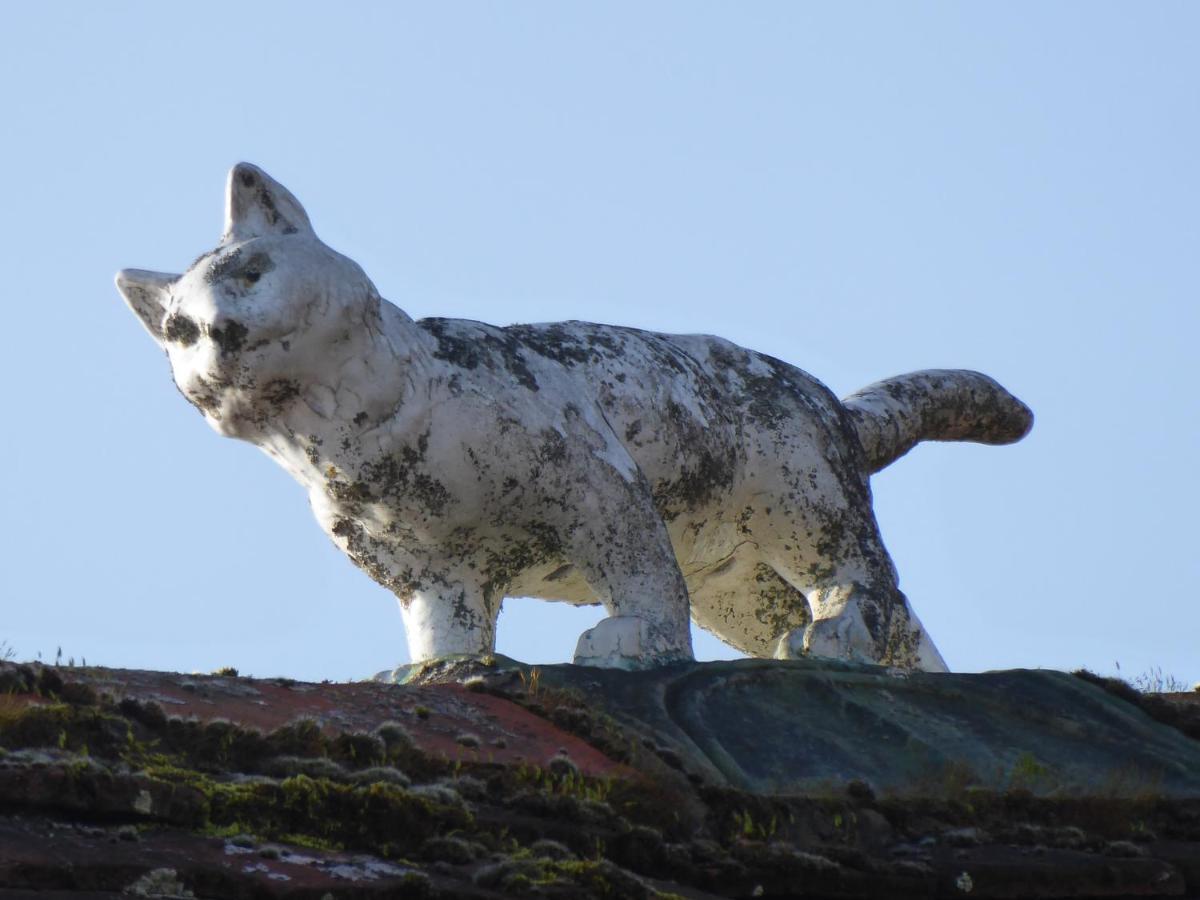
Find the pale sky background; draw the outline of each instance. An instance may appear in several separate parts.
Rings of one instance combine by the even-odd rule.
[[[254,447],[218,437],[174,390],[165,360],[115,293],[111,276],[122,266],[179,271],[219,238],[225,171],[242,158],[260,165],[298,194],[322,239],[360,262],[384,295],[410,313],[509,323],[577,318],[667,331],[715,333],[801,366],[844,395],[878,378],[923,367],[973,367],[995,376],[1036,410],[1035,431],[1019,446],[924,445],[874,479],[877,512],[905,590],[953,669],[1082,666],[1134,676],[1154,667],[1189,683],[1200,679],[1200,557],[1197,553],[1197,295],[1200,228],[1200,5],[1193,3],[359,3],[13,3],[0,30],[0,163],[6,178],[0,236],[6,280],[2,369],[0,636],[23,658],[63,654],[106,665],[339,679],[360,677],[408,658],[396,601],[344,559],[313,522],[302,490]],[[500,621],[499,651],[533,662],[565,661],[601,610],[510,600]],[[701,634],[699,657],[734,655]]]

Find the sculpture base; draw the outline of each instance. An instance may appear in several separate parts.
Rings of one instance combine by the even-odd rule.
[[[879,790],[917,796],[930,792],[947,773],[981,789],[1004,790],[1017,786],[1038,795],[1157,795],[1200,798],[1200,742],[1146,716],[1118,697],[1077,676],[1050,670],[1011,670],[972,674],[927,674],[826,660],[740,660],[681,664],[634,672],[567,665],[531,666],[499,656],[491,667],[468,659],[399,669],[376,678],[431,684],[479,677],[494,690],[512,690],[536,673],[541,687],[575,692],[629,728],[652,737],[708,782],[763,794],[820,792],[859,779]],[[1193,708],[1200,735],[1200,693],[1176,695],[1183,708]]]

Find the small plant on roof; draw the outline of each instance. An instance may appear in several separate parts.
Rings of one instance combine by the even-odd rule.
[[[528,696],[532,697],[536,697],[539,693],[541,670],[537,668],[532,668],[527,676],[524,671],[519,671],[518,674]]]
[[[1188,691],[1188,684],[1169,673],[1164,673],[1161,667],[1156,666],[1137,676],[1132,681],[1133,686],[1143,693],[1179,693]]]

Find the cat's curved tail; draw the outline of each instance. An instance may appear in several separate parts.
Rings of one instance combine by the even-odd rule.
[[[969,441],[990,444],[1005,444],[1018,441],[1028,433],[1033,423],[1033,414],[1027,406],[988,376],[970,370],[924,370],[895,377],[872,384],[844,399],[843,404],[856,431],[865,456],[868,474],[879,471],[913,448],[919,441]]]

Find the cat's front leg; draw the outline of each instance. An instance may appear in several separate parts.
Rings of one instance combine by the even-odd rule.
[[[411,661],[417,663],[433,659],[454,656],[490,656],[494,651],[498,605],[487,601],[482,587],[469,578],[458,577],[452,572],[438,573],[407,596],[399,599]]]
[[[639,670],[693,659],[687,587],[674,554],[669,535],[644,478],[625,478],[613,469],[596,466],[577,482],[578,496],[569,495],[568,510],[586,510],[586,514],[573,516],[558,529],[566,553],[610,615],[579,638],[574,660],[576,664]]]

